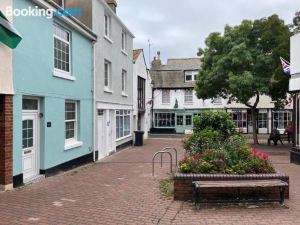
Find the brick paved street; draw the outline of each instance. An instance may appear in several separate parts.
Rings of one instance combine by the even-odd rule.
[[[173,146],[181,149],[182,145],[179,139],[149,139],[143,148],[132,148],[119,152],[99,163],[74,170],[10,192],[0,193],[0,224],[134,224],[255,224],[300,224],[300,177],[300,166],[289,164],[288,147],[267,147],[259,147],[263,151],[269,153],[277,169],[290,175],[291,187],[290,200],[286,201],[290,209],[283,209],[277,205],[261,205],[257,208],[245,206],[222,206],[210,205],[198,211],[195,210],[193,204],[189,202],[178,202],[162,196],[159,191],[159,180],[167,176],[169,168],[167,162],[161,170],[156,163],[156,177],[151,177],[151,160],[153,153],[166,146]]]

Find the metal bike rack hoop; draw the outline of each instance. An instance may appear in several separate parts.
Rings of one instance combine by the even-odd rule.
[[[155,153],[152,160],[152,176],[154,176],[154,163],[155,157],[159,154],[161,154],[161,156],[164,154],[168,154],[170,157],[170,163],[171,161],[170,166],[170,171],[172,174],[172,154],[170,152],[166,151],[159,151]],[[162,163],[162,157],[161,159],[161,165]]]

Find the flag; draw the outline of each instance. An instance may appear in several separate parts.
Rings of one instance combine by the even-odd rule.
[[[289,78],[290,74],[290,63],[286,61],[286,60],[281,57],[280,56],[281,63],[283,70],[287,77],[288,76]]]

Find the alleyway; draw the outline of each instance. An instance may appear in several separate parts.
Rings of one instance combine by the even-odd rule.
[[[195,210],[193,204],[189,202],[178,202],[162,196],[159,190],[159,180],[167,176],[169,168],[166,162],[162,170],[157,163],[154,179],[151,174],[151,160],[154,153],[164,147],[173,146],[182,149],[182,142],[178,139],[150,139],[141,147],[136,147],[119,152],[99,163],[74,170],[10,192],[0,193],[0,224],[125,224],[182,224],[186,225],[193,224],[294,224],[300,224],[300,176],[300,166],[289,164],[288,147],[259,147],[262,151],[269,153],[277,169],[290,175],[291,187],[290,199],[286,202],[290,209],[283,209],[277,206],[269,205],[248,208],[244,206],[240,207],[234,206],[227,207],[209,206],[199,211]]]

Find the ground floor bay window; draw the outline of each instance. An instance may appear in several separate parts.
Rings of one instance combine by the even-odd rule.
[[[117,110],[116,113],[116,138],[117,140],[122,138],[130,136],[131,132],[130,121],[130,117],[131,115],[129,110]]]
[[[160,128],[174,128],[175,126],[175,113],[155,113],[155,127]]]
[[[246,111],[240,110],[233,110],[231,113],[232,118],[235,126],[237,130],[239,130],[241,132],[245,132],[247,129],[247,111],[245,110]]]
[[[292,121],[292,113],[291,111],[283,110],[281,111],[274,111],[273,114],[273,128],[276,128],[280,130],[285,130],[285,129],[288,125],[289,122]]]

